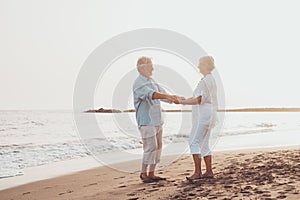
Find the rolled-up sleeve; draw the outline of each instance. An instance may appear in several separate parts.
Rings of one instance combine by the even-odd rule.
[[[139,87],[135,89],[134,88],[134,93],[135,97],[139,99],[144,100],[147,98],[150,100],[152,100],[153,93],[156,92],[153,89],[147,86],[141,86],[143,87]]]
[[[163,124],[161,113],[160,101],[156,99],[152,99],[153,97],[154,92],[158,92],[159,90],[151,79],[150,80],[140,75],[135,81],[133,85],[134,106],[136,110],[136,117],[137,123],[139,127],[144,126],[158,126]]]

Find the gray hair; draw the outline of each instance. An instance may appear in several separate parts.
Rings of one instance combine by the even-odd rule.
[[[144,67],[148,65],[147,63],[150,61],[152,61],[152,58],[144,56],[143,56],[139,58],[137,62],[137,69],[140,73],[140,70]]]

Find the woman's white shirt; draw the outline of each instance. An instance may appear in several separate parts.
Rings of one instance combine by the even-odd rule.
[[[216,112],[218,107],[217,92],[217,88],[215,80],[212,74],[207,74],[205,77],[200,80],[198,84],[193,93],[193,97],[197,99],[200,95],[201,97],[201,103],[198,105],[193,105],[192,107],[193,125],[194,123],[201,124],[206,124],[208,125],[212,123],[214,124],[216,120]]]

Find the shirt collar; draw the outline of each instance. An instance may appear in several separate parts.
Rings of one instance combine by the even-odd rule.
[[[206,78],[206,77],[211,75],[211,73],[209,73],[207,74],[200,79],[202,80]]]
[[[147,81],[151,79],[150,77],[148,80],[148,78],[140,74],[140,76],[139,74],[140,78],[144,81]]]

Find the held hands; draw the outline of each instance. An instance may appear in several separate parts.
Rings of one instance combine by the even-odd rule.
[[[175,94],[176,99],[177,97],[176,101],[173,102],[176,104],[182,104],[185,99],[186,101],[186,98],[181,96],[176,96]]]
[[[170,95],[168,99],[171,103],[180,104],[181,104],[184,99],[185,101],[185,98],[180,96],[174,95]]]

